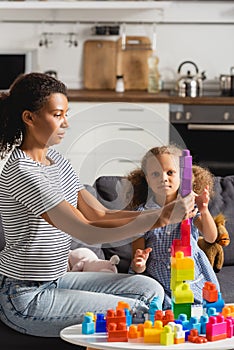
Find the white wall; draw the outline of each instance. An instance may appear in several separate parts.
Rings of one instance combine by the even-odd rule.
[[[234,31],[234,1],[184,2],[173,2],[161,12],[159,19],[162,23],[158,23],[156,28],[157,34],[157,50],[160,61],[159,68],[166,86],[177,78],[176,74],[179,64],[185,60],[192,60],[197,64],[200,71],[206,70],[207,79],[212,83],[218,82],[219,74],[229,74],[231,66],[234,66],[234,47],[233,43]],[[0,50],[15,48],[37,49],[38,71],[44,71],[51,68],[58,72],[58,77],[64,81],[71,88],[82,88],[82,60],[83,42],[88,39],[101,38],[91,34],[91,27],[95,25],[96,13],[89,10],[89,17],[94,19],[94,24],[79,24],[77,16],[77,23],[51,24],[45,22],[29,23],[31,18],[27,18],[28,23],[8,23],[0,22]],[[152,37],[153,26],[148,24],[130,24],[126,26],[127,35],[147,35]],[[47,48],[38,45],[42,32],[52,32],[56,34],[52,36],[53,43]],[[69,32],[77,32],[78,47],[69,47],[65,41]],[[109,10],[109,18],[113,18],[113,13]],[[109,39],[117,40],[117,37],[105,37]],[[120,14],[118,20],[122,21]],[[12,17],[12,11],[8,17]],[[17,10],[13,10],[15,15]]]

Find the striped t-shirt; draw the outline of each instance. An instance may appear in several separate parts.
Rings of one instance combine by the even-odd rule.
[[[0,252],[0,273],[7,276],[18,279],[29,280],[46,281],[55,279],[63,275],[67,269],[67,260],[71,242],[71,236],[52,226],[45,221],[40,215],[65,200],[75,207],[77,206],[78,191],[84,188],[80,183],[79,179],[76,174],[71,165],[59,152],[53,149],[48,150],[47,156],[51,161],[51,165],[46,166],[34,161],[18,148],[16,148],[11,155],[4,167],[0,176],[0,208],[6,243],[4,250]]]

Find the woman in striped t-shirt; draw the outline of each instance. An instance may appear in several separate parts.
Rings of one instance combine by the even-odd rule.
[[[102,206],[81,184],[70,163],[58,152],[50,147],[61,142],[68,126],[67,116],[68,104],[66,87],[63,83],[45,74],[39,73],[30,73],[18,77],[8,92],[1,95],[0,102],[0,151],[2,159],[11,152],[2,170],[0,177],[0,208],[6,243],[4,250],[0,254],[0,318],[6,324],[20,332],[40,336],[58,336],[61,329],[69,325],[81,323],[84,313],[88,311],[104,313],[107,309],[116,307],[118,301],[123,300],[129,304],[133,311],[147,311],[150,301],[156,297],[161,304],[164,297],[163,288],[154,280],[144,276],[121,274],[67,272],[68,257],[72,236],[88,244],[112,242],[132,237],[153,227],[159,227],[171,223],[180,221],[184,217],[188,217],[194,206],[194,198],[191,194],[184,199],[180,199],[161,209],[141,213],[130,211],[111,211]]]

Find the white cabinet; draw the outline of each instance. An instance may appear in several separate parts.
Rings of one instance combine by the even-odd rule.
[[[131,170],[140,165],[141,158],[149,148],[160,145],[169,143],[169,105],[165,103],[103,103],[69,102],[69,127],[65,138],[60,145],[56,146],[72,163],[75,169],[79,174],[82,182],[92,184],[96,178],[102,175],[125,175]]]

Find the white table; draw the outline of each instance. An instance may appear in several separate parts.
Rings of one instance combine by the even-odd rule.
[[[81,324],[65,328],[61,331],[60,336],[62,339],[70,343],[77,345],[104,350],[168,350],[177,350],[175,349],[184,350],[204,350],[208,349],[213,350],[225,350],[234,349],[234,337],[227,339],[218,341],[210,342],[203,344],[196,344],[189,342],[174,345],[166,346],[158,344],[135,343],[123,342],[107,342],[106,333],[98,333],[87,335],[82,334],[81,329]]]

